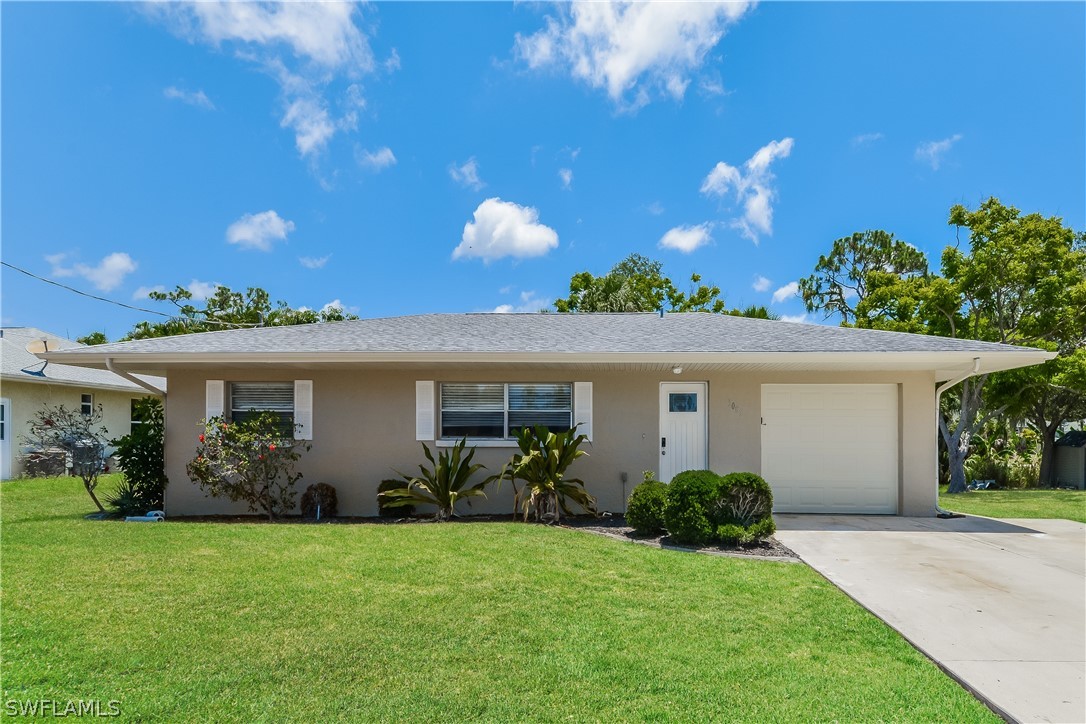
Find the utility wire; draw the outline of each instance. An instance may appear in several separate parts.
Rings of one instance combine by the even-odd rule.
[[[92,294],[83,291],[56,281],[35,274],[5,261],[0,261],[0,265],[7,267],[35,279],[61,288],[82,296],[128,309],[158,316],[173,320],[238,328],[261,326],[257,324],[241,323],[229,323],[210,319],[196,320],[186,317],[180,317],[153,310],[145,309]]]

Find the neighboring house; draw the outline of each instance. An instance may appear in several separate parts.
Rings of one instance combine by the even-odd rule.
[[[119,437],[130,432],[133,420],[132,407],[134,401],[150,395],[149,391],[111,372],[43,361],[27,350],[27,345],[44,341],[50,351],[85,347],[78,343],[31,327],[5,327],[0,330],[0,479],[18,477],[23,471],[24,436],[29,432],[30,422],[36,412],[47,406],[63,405],[69,409],[88,410],[101,404],[104,416],[103,423],[111,437]],[[153,386],[162,389],[166,381],[161,378],[144,378]]]
[[[1055,468],[1055,479],[1057,484],[1073,486],[1079,489],[1086,489],[1086,431],[1079,430],[1066,432],[1056,443],[1054,464]]]
[[[423,459],[419,441],[441,448],[466,435],[490,473],[496,473],[515,451],[511,428],[541,422],[557,430],[578,422],[590,441],[570,473],[584,479],[604,510],[623,511],[628,494],[648,469],[665,481],[684,469],[760,472],[773,487],[777,511],[931,515],[937,504],[936,384],[968,375],[1039,364],[1053,355],[1042,350],[935,337],[694,313],[689,314],[440,314],[203,333],[52,352],[41,356],[57,362],[166,375],[169,386],[166,408],[167,513],[177,515],[244,512],[244,507],[208,497],[186,479],[185,463],[193,457],[202,418],[220,415],[236,418],[250,409],[278,410],[299,425],[297,436],[313,443],[300,464],[305,484],[325,482],[337,487],[341,515],[375,515],[378,483],[398,471],[412,472]],[[470,512],[511,512],[511,490],[507,482]]]

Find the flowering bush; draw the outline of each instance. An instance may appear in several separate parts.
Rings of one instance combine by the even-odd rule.
[[[218,416],[204,422],[204,431],[198,437],[196,457],[187,464],[186,469],[191,479],[210,496],[245,502],[251,512],[263,512],[271,520],[288,513],[294,508],[296,493],[295,484],[304,476],[294,468],[302,452],[310,449],[310,444],[283,438],[281,419],[274,414],[261,413],[251,419],[231,423]]]

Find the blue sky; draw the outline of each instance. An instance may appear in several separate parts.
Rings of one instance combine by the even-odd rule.
[[[564,294],[575,271],[602,272],[633,251],[659,259],[677,282],[696,272],[721,287],[730,305],[764,304],[793,319],[804,313],[789,284],[806,275],[835,238],[867,228],[883,228],[927,251],[933,262],[955,234],[945,221],[951,204],[975,205],[992,194],[1027,211],[1059,215],[1077,230],[1086,226],[1086,4],[768,3],[757,5],[571,5],[478,3],[339,5],[4,3],[2,11],[2,247],[3,261],[112,300],[171,311],[145,298],[147,288],[187,286],[200,296],[217,282],[236,289],[258,285],[294,306],[342,305],[366,317],[441,311],[535,310]],[[115,339],[148,315],[80,297],[3,269],[3,324],[36,326],[73,337],[98,329]]]

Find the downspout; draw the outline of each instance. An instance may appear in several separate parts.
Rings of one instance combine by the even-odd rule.
[[[936,430],[938,436],[941,411],[940,403],[943,393],[967,379],[979,373],[980,367],[980,357],[973,358],[973,366],[970,371],[949,380],[938,387],[936,391],[935,401],[936,405]],[[939,466],[937,454],[936,467],[936,481],[937,501],[936,505],[937,517],[947,518],[954,517],[964,517],[959,514],[953,513],[942,508],[938,504]]]
[[[160,389],[146,382],[123,370],[115,368],[113,364],[113,358],[105,358],[106,369],[126,380],[143,388],[158,396],[166,398],[166,391]]]

